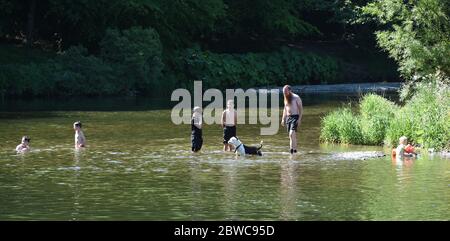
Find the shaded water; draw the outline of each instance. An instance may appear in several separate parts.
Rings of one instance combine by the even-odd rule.
[[[4,105],[0,117],[0,220],[363,220],[448,220],[450,216],[450,160],[439,156],[422,155],[416,160],[399,163],[393,162],[389,156],[378,158],[372,156],[381,152],[388,154],[389,150],[382,147],[324,145],[319,143],[320,116],[340,105],[338,101],[310,101],[305,108],[303,123],[299,131],[300,153],[292,158],[288,153],[288,139],[284,128],[275,136],[259,136],[259,126],[238,126],[238,135],[245,144],[255,144],[264,139],[263,157],[235,158],[234,154],[222,152],[222,131],[219,126],[210,125],[204,128],[204,146],[201,154],[190,153],[190,125],[174,126],[170,120],[170,109],[145,100],[141,102],[116,102],[87,106],[84,111],[77,110],[76,105],[47,104],[46,108],[39,104],[32,108],[15,105]],[[88,148],[81,151],[74,151],[72,123],[76,120],[83,121]],[[13,150],[23,134],[30,135],[33,152],[18,156]]]

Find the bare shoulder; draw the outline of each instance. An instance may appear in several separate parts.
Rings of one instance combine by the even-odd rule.
[[[302,101],[299,95],[295,94],[293,94],[293,98],[294,97],[296,101],[301,103]]]

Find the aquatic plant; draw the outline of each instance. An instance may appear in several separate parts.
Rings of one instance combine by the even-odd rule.
[[[362,135],[360,121],[353,113],[350,107],[345,107],[337,110],[324,117],[322,121],[322,129],[320,139],[327,142],[343,143],[348,144],[361,144],[363,140]]]
[[[429,76],[432,80],[416,83],[414,87],[414,95],[401,107],[388,100],[381,96],[370,94],[363,97],[359,104],[359,114],[353,113],[350,108],[339,109],[330,113],[323,118],[320,139],[325,142],[375,145],[386,144],[390,146],[394,146],[398,144],[399,137],[403,136],[407,136],[409,141],[424,148],[432,148],[436,150],[450,149],[450,87],[448,78],[433,76]]]
[[[360,117],[361,129],[363,137],[364,144],[373,145],[377,145],[383,143],[386,131],[387,128],[394,117],[394,113],[399,109],[393,102],[386,99],[381,96],[374,94],[369,94],[364,96],[360,102]]]
[[[405,135],[412,141],[425,148],[446,149],[450,149],[450,87],[447,81],[432,81],[428,82],[417,83],[415,87],[415,93],[412,97],[395,116],[388,129],[385,140],[387,144],[392,145],[396,144],[400,136]]]

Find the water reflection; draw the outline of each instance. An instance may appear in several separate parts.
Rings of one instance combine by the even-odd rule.
[[[71,183],[69,184],[72,192],[73,200],[73,210],[71,213],[71,219],[73,220],[77,220],[81,210],[80,203],[81,190],[80,185],[80,175],[82,170],[81,169],[80,164],[83,160],[83,156],[85,151],[84,149],[76,148],[75,148],[73,152],[73,165],[74,169],[72,177]]]
[[[285,159],[280,161],[280,169],[281,173],[280,178],[280,204],[281,208],[280,217],[281,220],[297,220],[300,218],[296,212],[297,196],[297,182],[299,171],[297,170],[298,166],[298,163],[294,163],[293,156],[290,156],[289,159]]]
[[[224,207],[227,218],[227,220],[238,220],[237,212],[237,206],[235,205],[239,203],[236,201],[237,197],[236,193],[237,171],[238,168],[235,163],[239,161],[238,157],[235,157],[236,162],[234,161],[228,164],[223,166],[222,171],[223,175],[222,177],[224,185],[223,193],[224,197]]]
[[[189,167],[191,195],[190,199],[192,200],[190,204],[191,204],[191,209],[189,215],[191,218],[191,220],[202,220],[200,219],[202,218],[198,217],[201,212],[202,214],[202,208],[199,204],[202,199],[202,187],[200,178],[201,174],[201,164],[198,158],[199,153],[194,153],[192,158],[190,162],[189,163]]]
[[[410,175],[411,175],[411,171],[416,160],[416,157],[401,157],[397,156],[397,157],[392,156],[392,163],[395,168],[397,173],[397,177],[399,181],[403,181],[409,179]]]
[[[392,164],[401,169],[404,167],[411,168],[414,163],[416,159],[416,157],[408,157],[392,156]]]

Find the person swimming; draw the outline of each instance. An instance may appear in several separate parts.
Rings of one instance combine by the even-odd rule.
[[[27,152],[31,150],[31,148],[29,144],[31,140],[28,136],[23,136],[21,141],[21,145],[20,143],[16,148],[16,151],[22,153]]]

